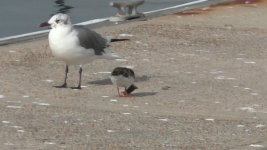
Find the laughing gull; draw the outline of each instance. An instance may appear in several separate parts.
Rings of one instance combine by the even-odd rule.
[[[67,88],[67,83],[68,65],[80,65],[79,74],[79,81],[77,87],[71,87],[74,89],[81,89],[81,85],[82,65],[90,62],[96,59],[115,59],[119,58],[119,56],[111,52],[106,49],[109,45],[110,42],[129,40],[130,39],[108,39],[103,37],[99,34],[89,29],[84,26],[78,25],[72,25],[71,21],[69,16],[65,14],[60,13],[51,17],[51,19],[47,22],[40,24],[40,27],[49,26],[52,28],[49,33],[49,45],[53,55],[58,59],[66,63],[65,73],[64,84],[60,86],[54,86],[60,88]]]
[[[110,78],[113,84],[117,86],[117,91],[119,96],[127,96],[137,88],[133,83],[135,79],[135,74],[133,70],[129,68],[123,67],[116,67],[112,72]],[[126,90],[120,94],[119,87],[122,87]]]

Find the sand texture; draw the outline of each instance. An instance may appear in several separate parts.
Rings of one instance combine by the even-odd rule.
[[[178,149],[185,150],[207,149],[212,150],[250,150],[267,148],[267,39],[266,3],[258,4],[234,5],[218,7],[208,12],[206,7],[200,14],[175,14],[143,21],[97,29],[98,32],[105,36],[113,35],[119,37],[121,33],[132,40],[111,44],[111,49],[122,57],[120,61],[98,60],[84,66],[82,90],[59,89],[52,87],[63,83],[65,64],[55,59],[51,54],[48,44],[47,37],[43,39],[0,47],[0,150],[93,150],[97,149],[110,150],[174,150]],[[134,68],[139,89],[133,92],[132,97],[118,97],[115,86],[109,81],[109,74],[116,66],[129,66]],[[69,86],[76,86],[78,81],[78,67],[71,66],[68,81]]]

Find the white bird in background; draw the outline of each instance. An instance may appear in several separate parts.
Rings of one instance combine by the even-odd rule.
[[[65,62],[66,64],[65,73],[65,77],[63,85],[54,87],[60,88],[64,88],[68,87],[67,83],[68,65],[80,65],[79,74],[79,82],[77,87],[71,87],[74,89],[81,89],[82,65],[90,62],[96,59],[115,59],[119,58],[119,56],[111,52],[106,49],[109,45],[107,45],[111,42],[130,40],[128,39],[108,39],[103,37],[99,34],[89,29],[84,26],[78,25],[72,25],[71,21],[69,16],[65,14],[60,13],[51,17],[51,19],[47,22],[41,23],[40,27],[50,26],[52,28],[49,33],[49,44],[53,54],[56,58]]]
[[[133,84],[135,80],[135,74],[133,70],[129,68],[123,67],[116,67],[112,72],[110,78],[113,84],[117,86],[117,91],[119,96],[127,96],[136,89],[138,87]],[[119,87],[122,87],[126,90],[121,93],[120,94]]]

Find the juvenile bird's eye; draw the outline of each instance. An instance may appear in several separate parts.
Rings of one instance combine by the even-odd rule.
[[[61,21],[58,19],[56,19],[55,22],[58,23]]]

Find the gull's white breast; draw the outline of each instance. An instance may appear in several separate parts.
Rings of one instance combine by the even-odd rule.
[[[94,53],[93,49],[86,49],[80,46],[79,40],[77,36],[77,32],[73,30],[70,30],[70,28],[66,28],[60,27],[62,28],[56,28],[51,30],[49,34],[49,44],[53,55],[58,59],[64,61],[68,64],[71,65],[79,65],[84,64],[89,62],[93,59]],[[91,59],[89,57],[92,57]]]

